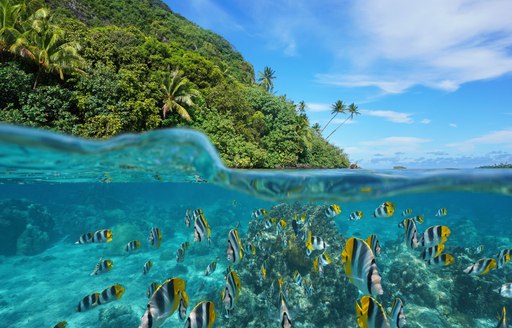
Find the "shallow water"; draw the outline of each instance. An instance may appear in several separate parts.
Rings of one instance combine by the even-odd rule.
[[[188,130],[156,131],[141,135],[126,135],[104,142],[90,142],[40,131],[0,126],[0,227],[4,237],[0,249],[0,327],[50,327],[65,319],[70,327],[137,327],[148,303],[146,291],[151,282],[176,277],[185,279],[190,302],[187,315],[200,300],[214,301],[217,317],[214,327],[279,327],[278,280],[281,276],[288,287],[286,299],[294,327],[357,327],[355,304],[360,295],[346,277],[340,255],[348,237],[366,238],[376,233],[383,250],[376,260],[385,294],[375,297],[387,310],[396,296],[402,299],[408,327],[497,327],[497,313],[511,302],[492,290],[512,280],[511,263],[482,276],[470,276],[462,271],[477,259],[495,256],[501,249],[512,248],[512,170],[482,169],[467,170],[393,171],[332,170],[326,171],[232,171],[223,167],[213,148],[203,136]],[[403,229],[397,227],[405,208],[413,208],[412,215],[424,214],[425,222],[417,225],[419,234],[433,225],[447,225],[451,231],[443,252],[454,256],[455,264],[435,269],[419,258],[422,249],[409,249],[405,246]],[[229,263],[226,257],[228,232],[239,224],[241,241],[256,244],[256,255],[246,252],[241,262],[232,266],[240,277],[242,288],[231,317],[226,319],[221,293],[226,283],[224,272]],[[329,244],[326,251],[332,259],[322,276],[313,270],[313,261],[322,251],[315,251],[308,258],[304,242],[295,237],[291,224],[294,214],[311,218],[311,230]],[[121,299],[83,312],[76,312],[75,308],[84,296],[100,291],[116,283],[122,284],[126,290]],[[194,242],[193,229],[184,224],[185,210],[201,208],[211,228],[211,244]],[[82,233],[111,228],[114,240],[110,243],[74,245]],[[262,219],[251,219],[251,212],[266,207],[270,217],[283,218],[288,225],[278,235],[276,225],[265,229]],[[391,218],[372,218],[374,209],[387,200],[397,205]],[[89,276],[100,256],[114,262],[112,271],[96,276]],[[163,237],[160,249],[150,248],[147,241],[150,227],[160,227]],[[292,279],[296,269],[314,289],[313,295],[307,295]],[[330,204],[341,205],[341,214],[331,219],[325,217],[324,210]],[[127,242],[135,239],[141,241],[141,248],[129,256],[123,249]],[[186,241],[190,242],[183,262],[176,263],[176,250]],[[180,328],[183,324],[174,313],[162,326]],[[207,277],[202,273],[217,256],[219,260],[215,273]],[[357,209],[364,213],[363,219],[354,222],[347,219]],[[151,258],[154,265],[146,276],[142,272],[144,263]],[[262,279],[260,269],[264,259],[267,263],[267,277]],[[447,208],[447,216],[435,217],[439,208]],[[483,253],[477,253],[478,245],[484,245]],[[269,292],[273,281],[274,293]]]

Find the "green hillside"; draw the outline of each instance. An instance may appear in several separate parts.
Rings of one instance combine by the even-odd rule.
[[[272,94],[272,75],[257,85],[253,67],[221,36],[201,28],[170,10],[163,2],[156,0],[72,0],[28,1],[0,0],[0,89],[0,121],[44,128],[90,138],[106,138],[125,132],[140,132],[152,129],[174,127],[191,127],[205,132],[217,148],[226,164],[231,167],[260,168],[293,167],[347,167],[350,163],[342,150],[322,140],[318,128],[311,128],[303,107],[284,96]]]

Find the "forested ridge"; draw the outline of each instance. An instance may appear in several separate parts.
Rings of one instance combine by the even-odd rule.
[[[227,166],[241,168],[319,167],[347,167],[350,163],[342,150],[326,142],[321,136],[319,124],[311,126],[302,101],[296,102],[273,92],[274,71],[267,66],[256,81],[254,69],[231,44],[219,35],[201,28],[172,11],[160,0],[56,0],[40,1],[0,0],[0,121],[43,128],[88,138],[106,138],[122,133],[172,127],[190,127],[207,133]]]

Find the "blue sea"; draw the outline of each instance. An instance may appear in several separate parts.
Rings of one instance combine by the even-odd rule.
[[[0,327],[52,327],[65,320],[68,327],[138,327],[149,303],[148,287],[153,281],[159,285],[172,278],[184,279],[189,300],[186,316],[202,301],[212,301],[215,308],[214,327],[281,327],[284,300],[293,327],[357,327],[356,302],[364,296],[353,281],[369,277],[349,277],[342,253],[351,239],[365,240],[374,233],[380,243],[380,255],[370,251],[380,276],[383,294],[371,295],[391,326],[393,301],[398,297],[402,302],[405,327],[496,327],[504,307],[512,312],[511,300],[498,292],[501,285],[512,282],[512,262],[473,276],[463,271],[482,258],[498,260],[498,252],[512,247],[512,170],[490,169],[452,170],[232,170],[225,167],[205,135],[189,130],[158,130],[139,135],[123,135],[107,141],[89,141],[43,131],[3,125],[0,129]],[[408,248],[405,229],[398,226],[404,219],[422,215],[422,223],[416,222],[418,242],[429,227],[442,226],[450,230],[441,253],[453,256],[454,261],[448,265],[431,265],[420,256],[427,247]],[[124,292],[120,298],[77,312],[76,308],[84,298],[116,284],[122,285]],[[186,225],[186,211],[201,209],[210,231],[210,240],[194,241],[195,220]],[[241,283],[228,318],[222,294],[226,289],[228,270],[235,271]],[[227,260],[228,235],[232,229],[237,229],[243,255],[238,264]],[[103,230],[111,230],[112,241],[76,243],[82,235]],[[186,324],[175,311],[160,327],[182,327]],[[91,275],[99,260],[111,260],[112,268],[98,275]],[[325,247],[308,252],[306,244],[309,231]],[[148,237],[151,229],[156,227],[161,231],[160,247],[151,246]],[[392,203],[392,216],[372,217],[377,208]],[[330,261],[319,271],[315,261],[326,255]],[[125,246],[131,241],[140,241],[140,247],[128,253]],[[341,212],[331,217],[325,211],[332,205],[338,205]],[[212,261],[217,262],[216,270],[207,276],[203,273]],[[350,220],[350,214],[357,211],[364,213],[360,220]],[[177,261],[177,250],[185,247],[183,261]],[[149,259],[153,264],[145,275],[142,268]],[[254,214],[264,208],[267,215]],[[298,222],[301,233],[294,230]],[[303,280],[297,283],[297,272]],[[261,273],[265,262],[266,274]]]

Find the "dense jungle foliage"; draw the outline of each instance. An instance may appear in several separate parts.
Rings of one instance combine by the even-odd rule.
[[[205,132],[217,148],[226,164],[231,167],[251,168],[304,167],[347,167],[350,163],[342,150],[326,142],[321,136],[318,124],[313,129],[304,110],[304,103],[295,103],[285,97],[272,94],[274,71],[266,67],[257,84],[253,67],[222,37],[199,27],[172,11],[160,0],[50,0],[44,1],[0,0],[0,121],[48,129],[88,138],[107,138],[121,133],[171,127],[190,127]]]

